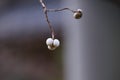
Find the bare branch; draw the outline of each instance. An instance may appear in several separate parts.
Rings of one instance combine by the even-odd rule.
[[[75,12],[77,11],[72,10],[69,8],[63,8],[61,9],[47,9],[48,12],[56,12],[66,10],[68,10],[74,13]]]
[[[44,2],[42,1],[44,0],[40,0],[40,2],[42,6],[46,19],[46,20],[51,31],[52,38],[54,39],[55,33],[54,29],[51,24],[48,18],[48,12],[57,12],[61,11],[66,10],[70,11],[74,13],[78,13],[79,15],[78,14],[78,19],[81,17],[82,13],[80,9],[79,9],[75,11],[69,8],[65,8],[57,9],[47,9],[47,8]]]
[[[48,18],[47,9],[46,5],[44,4],[43,0],[40,0],[40,2],[43,8],[46,19],[46,20],[51,31],[52,38],[54,39],[55,33],[54,29],[51,24]]]

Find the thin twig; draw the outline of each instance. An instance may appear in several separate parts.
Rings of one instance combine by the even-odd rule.
[[[56,12],[66,10],[68,10],[74,13],[76,11],[69,9],[71,8],[64,8],[60,9],[47,9],[48,12]]]
[[[43,8],[46,19],[47,22],[51,31],[52,38],[54,39],[55,33],[54,29],[51,24],[48,18],[47,9],[47,8],[44,2],[42,1],[44,0],[40,0],[40,2]]]
[[[52,38],[54,39],[55,35],[55,33],[54,29],[51,24],[48,18],[48,14],[46,13],[51,12],[56,12],[66,10],[68,10],[74,13],[78,11],[71,10],[70,8],[55,9],[47,9],[47,8],[44,2],[42,1],[44,0],[40,0],[41,6],[42,4],[43,9],[46,19],[46,20],[51,31]]]

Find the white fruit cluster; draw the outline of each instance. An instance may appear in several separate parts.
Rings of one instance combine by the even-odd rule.
[[[60,43],[61,42],[57,39],[48,38],[46,41],[46,45],[47,45],[49,50],[55,50],[58,46],[59,48]]]
[[[76,9],[78,10],[74,12],[73,17],[76,19],[80,19],[82,16],[82,10],[80,9]]]

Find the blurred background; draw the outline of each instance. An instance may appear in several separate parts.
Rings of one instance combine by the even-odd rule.
[[[57,50],[53,51],[48,50],[46,44],[46,39],[51,36],[49,28],[43,13],[41,5],[39,2],[39,0],[0,0],[0,80],[59,80],[59,77],[61,80],[61,72],[62,74],[61,66],[61,62],[60,58],[61,52],[61,48],[60,46]],[[61,40],[62,39],[62,35],[60,38],[61,31],[60,20],[55,18],[56,17],[60,14],[56,15],[53,13],[54,14],[50,16],[51,23],[55,26],[56,35],[56,39],[57,38]],[[48,1],[46,1],[48,5],[47,6],[51,8],[58,6],[58,8],[60,4],[59,2],[61,1],[57,1],[57,2],[54,0],[54,2]],[[54,4],[57,3],[59,4]]]
[[[75,20],[72,16],[73,14],[68,11],[59,12],[55,13],[49,13],[49,18],[55,30],[55,37],[61,41],[61,46],[54,51],[49,51],[45,43],[46,39],[51,36],[46,20],[43,13],[41,5],[38,0],[0,0],[0,80],[115,80],[120,80],[120,0],[51,0],[45,0],[48,8],[58,8],[69,7],[75,11],[76,7],[83,9],[83,17],[79,20]],[[77,78],[65,78],[66,74],[70,77],[68,73],[71,73],[70,75],[77,74],[72,76]],[[81,68],[80,74],[76,73],[77,68]],[[66,65],[74,67],[78,66],[76,69]],[[76,76],[81,75],[79,79]],[[80,56],[76,56],[76,54],[80,54]],[[79,64],[81,65],[76,65]]]

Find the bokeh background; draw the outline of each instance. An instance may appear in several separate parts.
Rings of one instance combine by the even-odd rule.
[[[39,2],[39,0],[0,0],[0,80],[59,80],[59,78],[61,78],[62,69],[61,71],[61,60],[59,59],[61,54],[61,47],[60,47],[55,51],[51,51],[47,49],[46,43],[46,39],[49,37],[51,37],[50,31],[43,13],[41,5]],[[61,30],[59,21],[61,20],[54,18],[58,16],[52,15],[50,18],[52,22],[55,27],[57,38],[61,40],[60,34]],[[45,1],[49,4],[47,6],[51,8],[61,5],[60,4],[58,0],[57,2],[54,0],[56,2],[47,1]]]
[[[48,26],[43,13],[41,5],[38,0],[0,0],[0,80],[120,80],[120,23],[120,0],[45,0],[48,8],[53,8],[70,7],[71,9],[75,9],[78,7],[83,10],[83,17],[79,20],[75,20],[72,16],[73,14],[68,11],[59,12],[55,13],[49,13],[49,18],[55,30],[55,37],[61,41],[61,46],[54,51],[49,51],[45,43],[46,39],[51,36]],[[76,56],[76,54],[80,54],[80,56]],[[78,69],[80,66],[80,72]],[[79,43],[77,43],[78,41],[79,39]],[[75,71],[79,71],[78,73]],[[79,77],[76,76],[81,76]]]

